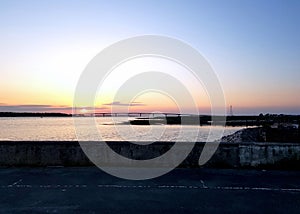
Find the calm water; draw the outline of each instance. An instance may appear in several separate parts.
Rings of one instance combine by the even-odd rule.
[[[104,118],[100,117],[96,119],[96,126],[103,140],[109,141],[114,140],[143,141],[154,141],[158,140],[165,141],[175,141],[173,140],[187,141],[191,140],[196,130],[198,134],[196,135],[197,141],[206,141],[206,140],[211,128],[207,126],[190,126],[168,125],[142,126],[121,125],[120,123],[127,120],[127,118],[110,118],[108,117]],[[73,119],[74,118],[0,118],[0,140],[29,140],[33,141],[50,140],[60,141],[67,140],[77,140]],[[81,137],[83,136],[85,140],[98,140],[99,134],[90,133],[90,128],[88,124],[85,124],[85,118],[82,118],[83,135]],[[224,135],[229,135],[244,127],[226,127]],[[215,126],[211,129],[221,129],[221,127]]]

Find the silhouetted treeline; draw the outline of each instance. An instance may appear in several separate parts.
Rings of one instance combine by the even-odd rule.
[[[274,114],[261,114],[257,116],[227,116],[226,119],[226,125],[233,126],[268,126],[272,125],[276,123],[282,124],[283,123],[287,123],[300,124],[300,115],[294,115]],[[201,124],[217,124],[221,122],[222,122],[222,117],[216,116],[214,117],[214,121],[212,121],[212,117],[210,116],[204,116],[199,118],[201,118]]]
[[[279,114],[281,115],[271,114],[267,114],[265,115],[261,114],[257,116],[226,116],[228,117],[220,116],[215,116],[213,117],[209,115],[202,115],[198,116],[194,115],[186,116],[168,116],[164,117],[146,118],[139,118],[130,121],[130,124],[135,125],[140,125],[161,124],[159,123],[166,124],[196,124],[205,125],[223,125],[225,122],[227,126],[263,126],[267,127],[277,123],[280,124],[290,123],[295,124],[300,124],[300,115],[287,115]]]
[[[72,116],[71,114],[57,113],[43,113],[21,112],[0,112],[0,117],[68,117]]]
[[[295,115],[273,114],[262,114],[255,116],[256,115],[248,116],[226,116],[226,126],[269,126],[277,123],[281,124],[286,123],[300,124],[300,115]],[[157,116],[154,120],[150,118],[142,118],[135,120],[130,121],[131,124],[138,125],[145,125],[165,123],[168,124],[195,124],[206,125],[213,125],[224,124],[224,116],[215,116],[213,117],[209,115],[198,115],[200,116],[193,115],[187,116],[183,116],[177,115],[179,116],[169,116],[162,118]],[[0,117],[71,117],[73,114],[57,113],[44,113],[22,112],[0,112]]]

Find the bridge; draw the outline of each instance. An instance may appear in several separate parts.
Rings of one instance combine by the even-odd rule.
[[[160,116],[168,117],[172,117],[191,116],[195,116],[197,115],[188,114],[172,113],[154,112],[135,112],[119,113],[101,112],[95,112],[97,113],[90,114],[86,114],[84,115],[99,117],[162,117]]]

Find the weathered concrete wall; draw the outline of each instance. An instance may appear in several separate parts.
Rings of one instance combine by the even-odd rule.
[[[76,142],[39,142],[17,141],[2,141],[0,144],[0,166],[47,166],[62,165],[69,166],[76,165],[80,166],[83,165],[90,165],[89,161],[85,155],[82,151],[78,143]]]
[[[216,152],[213,156],[203,167],[238,168],[252,168],[295,169],[300,169],[300,144],[280,143],[221,143]],[[86,156],[77,142],[63,141],[64,142],[53,141],[46,142],[6,141],[0,141],[0,166],[86,166],[93,165]],[[175,144],[171,142],[157,142],[152,145],[139,145],[123,142],[109,142],[108,145],[116,152],[131,159],[139,160],[157,157],[169,150]],[[204,143],[198,141],[192,151],[180,167],[199,167],[198,162]],[[87,143],[86,146],[91,151],[101,151],[101,144],[95,142],[93,143]],[[103,163],[107,166],[108,164],[115,166],[116,163]],[[186,143],[181,143],[182,149],[184,149]],[[103,153],[101,155],[107,155]]]

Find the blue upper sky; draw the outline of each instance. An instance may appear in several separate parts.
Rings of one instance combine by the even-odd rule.
[[[300,113],[300,32],[300,1],[285,0],[277,1],[216,0],[206,1],[196,0],[148,1],[144,0],[134,1],[54,1],[32,1],[28,0],[20,1],[1,1],[0,2],[0,70],[1,74],[0,85],[0,102],[4,105],[39,104],[71,105],[69,99],[65,104],[60,100],[40,98],[46,93],[53,97],[60,90],[66,96],[71,96],[78,76],[90,59],[103,48],[119,40],[138,35],[149,34],[165,35],[177,38],[190,44],[206,57],[219,77],[225,92],[227,103],[233,105],[236,113],[256,114],[261,112],[280,113]],[[36,90],[45,85],[45,91]],[[48,88],[57,88],[52,92],[48,92]],[[54,76],[60,75],[59,79]],[[45,79],[49,81],[44,83]]]

